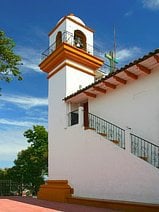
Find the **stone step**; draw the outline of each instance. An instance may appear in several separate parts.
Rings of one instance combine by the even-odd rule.
[[[98,132],[99,135],[106,137],[107,135],[107,133],[100,133]]]

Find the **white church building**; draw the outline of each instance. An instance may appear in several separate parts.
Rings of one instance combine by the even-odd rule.
[[[125,66],[106,75],[101,72],[100,70],[104,62],[100,57],[94,55],[93,40],[93,30],[86,26],[82,20],[70,13],[70,15],[63,17],[49,34],[49,47],[43,54],[43,59],[39,66],[41,70],[48,74],[49,88],[48,96],[49,104],[48,128],[49,140],[49,178],[45,185],[41,186],[38,194],[38,198],[54,201],[68,202],[72,198],[125,201],[156,204],[159,204],[159,48]]]

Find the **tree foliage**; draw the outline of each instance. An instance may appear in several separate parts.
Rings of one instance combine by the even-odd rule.
[[[15,54],[14,51],[15,44],[13,40],[12,39],[7,37],[4,32],[0,30],[0,80],[5,80],[3,81],[10,82],[15,76],[18,80],[22,80],[21,71],[20,73],[19,67],[21,59],[21,57]]]
[[[25,188],[31,190],[32,190],[32,192],[36,194],[38,190],[40,185],[44,183],[44,178],[46,174],[47,176],[48,170],[48,134],[44,127],[42,126],[37,125],[32,127],[34,129],[30,129],[24,132],[24,136],[27,138],[27,142],[31,145],[25,150],[20,151],[17,156],[17,158],[14,162],[15,166],[7,170],[7,174],[9,179],[13,180],[14,182],[18,182],[22,184],[23,184],[23,189]]]
[[[8,177],[8,169],[0,169],[0,180],[6,180]]]

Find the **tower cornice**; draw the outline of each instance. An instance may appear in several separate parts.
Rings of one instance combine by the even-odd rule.
[[[46,58],[39,64],[40,69],[47,73],[54,72],[52,71],[63,62],[67,60],[69,60],[76,63],[77,64],[81,65],[90,69],[94,72],[102,66],[104,61],[97,57],[90,54],[83,50],[68,44],[64,42],[60,44],[55,51],[54,51]]]

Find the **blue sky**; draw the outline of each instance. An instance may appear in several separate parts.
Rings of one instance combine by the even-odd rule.
[[[27,147],[27,142],[23,135],[24,131],[38,124],[47,127],[48,95],[48,83],[46,74],[41,72],[38,67],[41,58],[41,54],[48,46],[48,34],[56,24],[60,18],[71,13],[79,17],[84,21],[86,25],[95,30],[94,39],[95,44],[105,52],[109,52],[113,47],[113,26],[115,25],[116,30],[117,56],[119,60],[119,67],[128,63],[159,47],[158,42],[159,29],[158,25],[159,15],[159,0],[88,0],[12,0],[0,0],[0,27],[9,37],[13,38],[16,44],[16,53],[22,57],[23,64],[20,68],[24,78],[21,82],[14,80],[9,84],[1,81],[0,86],[2,89],[2,95],[0,98],[0,168],[9,167],[13,166],[13,162],[18,152]]]

